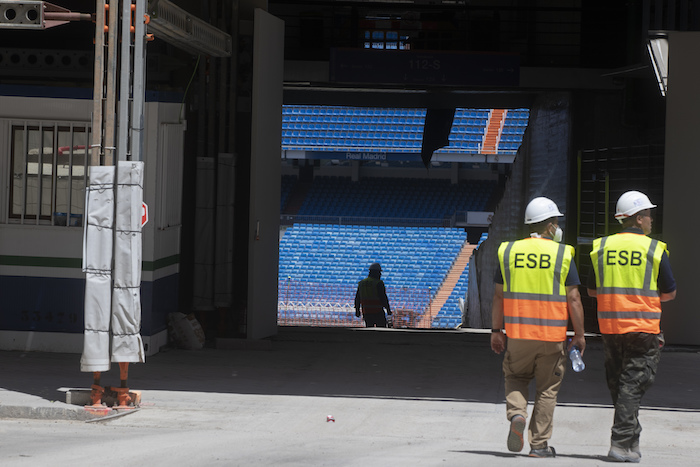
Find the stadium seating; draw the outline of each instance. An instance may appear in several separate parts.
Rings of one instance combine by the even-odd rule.
[[[462,229],[413,227],[337,225],[325,224],[297,224],[287,229],[280,242],[280,278],[302,278],[311,281],[347,283],[355,284],[366,275],[368,265],[377,260],[383,264],[387,286],[391,285],[427,288],[439,286],[452,261],[466,239],[466,234]]]
[[[516,153],[521,144],[524,132],[528,124],[529,116],[529,109],[516,109],[507,111],[499,145],[499,152],[505,152]]]
[[[296,224],[286,230],[280,241],[279,283],[280,323],[289,318],[314,318],[319,322],[347,323],[354,314],[353,303],[357,282],[366,276],[368,264],[375,261],[382,263],[392,307],[415,311],[413,324],[428,320],[433,328],[453,328],[462,322],[458,301],[466,295],[469,277],[468,267],[464,270],[445,305],[438,311],[430,309],[431,297],[437,292],[466,238],[463,230],[440,227],[399,227],[408,220],[431,221],[449,219],[456,211],[487,211],[496,186],[494,181],[461,181],[455,184],[443,180],[365,177],[355,182],[346,177],[316,176],[296,216],[327,216],[340,219],[346,224],[364,225]],[[426,109],[387,109],[325,106],[283,106],[283,149],[342,151],[366,149],[390,152],[420,152]],[[480,153],[490,114],[490,109],[457,109],[449,138],[450,144],[438,152]],[[515,153],[520,146],[529,116],[528,108],[507,111],[498,143],[497,153]],[[284,209],[297,181],[297,176],[284,176],[282,182],[281,208]],[[433,319],[420,321],[428,310]]]
[[[380,152],[420,152],[426,109],[368,108],[329,106],[283,105],[282,145],[284,150],[320,150],[329,151],[370,150]],[[436,152],[476,154],[480,153],[490,114],[490,109],[470,109],[458,108],[455,113],[448,146],[441,148]],[[518,136],[517,141],[510,141],[507,146],[498,146],[498,153],[514,153],[517,148],[528,121],[529,113],[528,109],[515,109],[507,112],[503,133]]]
[[[454,259],[466,240],[466,234],[462,229],[444,228],[381,226],[354,226],[323,224],[296,224],[286,230],[280,242],[279,277],[280,281],[279,300],[283,302],[318,301],[329,303],[353,303],[356,284],[366,276],[369,264],[376,261],[381,263],[384,271],[383,275],[393,308],[411,310],[420,315],[426,312],[431,296],[438,290]],[[308,295],[314,290],[323,290],[323,297]]]

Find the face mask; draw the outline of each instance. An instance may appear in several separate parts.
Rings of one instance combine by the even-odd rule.
[[[559,227],[557,226],[556,230],[552,238],[553,241],[558,243],[562,241],[563,235],[563,230]]]

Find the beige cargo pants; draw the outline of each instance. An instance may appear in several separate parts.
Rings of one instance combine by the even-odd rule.
[[[532,449],[541,449],[547,447],[547,442],[551,437],[553,429],[553,415],[557,400],[557,396],[564,376],[566,359],[564,342],[549,342],[519,339],[508,339],[503,365],[508,421],[517,414],[527,418],[528,388],[530,382],[534,377],[536,392],[533,409],[528,431],[528,440]]]

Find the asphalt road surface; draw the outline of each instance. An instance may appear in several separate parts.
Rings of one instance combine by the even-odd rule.
[[[581,373],[567,372],[555,414],[555,427],[551,443],[557,450],[557,459],[528,459],[528,447],[516,455],[506,450],[507,423],[499,358],[488,349],[488,335],[468,335],[464,333],[400,333],[389,330],[381,331],[284,332],[265,349],[182,351],[163,351],[130,371],[130,386],[143,392],[140,410],[123,416],[95,421],[48,419],[0,418],[0,466],[113,466],[136,465],[161,466],[395,466],[536,465],[609,465],[606,456],[613,413],[603,378],[601,346],[592,338],[584,358],[588,367]],[[641,415],[643,464],[665,466],[695,466],[700,455],[700,352],[694,350],[663,352],[657,383],[648,394]],[[0,386],[0,406],[15,396],[55,397],[55,387],[90,385],[89,375],[79,373],[78,355],[0,352],[0,365],[4,373]],[[118,376],[118,369],[102,375],[105,385]]]

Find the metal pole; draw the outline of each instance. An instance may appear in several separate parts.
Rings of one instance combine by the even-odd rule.
[[[231,27],[230,31],[232,43],[231,52],[231,57],[229,61],[230,69],[229,74],[230,78],[229,83],[230,87],[230,91],[228,96],[229,108],[228,152],[232,153],[236,153],[236,123],[237,101],[237,87],[236,83],[237,71],[238,23],[239,1],[233,0],[231,3]]]
[[[54,128],[53,134],[52,151],[52,183],[56,190],[50,200],[50,210],[49,214],[51,218],[51,223],[53,226],[54,220],[54,214],[56,211],[57,202],[56,195],[59,191],[57,186],[58,180],[57,170],[58,166],[58,128]],[[70,226],[70,205],[66,210],[66,226]],[[72,153],[72,145],[70,150]]]
[[[120,78],[119,84],[120,86],[118,112],[118,133],[117,156],[118,160],[123,161],[127,160],[129,117],[130,85],[131,85],[131,20],[131,0],[122,0],[121,17],[121,35]]]
[[[605,177],[605,197],[604,201],[605,205],[605,230],[604,234],[605,236],[609,235],[609,195],[610,197],[609,188],[609,174],[610,173],[606,172]]]
[[[577,210],[577,240],[581,234],[581,227],[582,205],[582,155],[581,151],[578,151],[577,158],[577,199],[578,203]],[[595,218],[594,223],[595,225]]]
[[[218,78],[217,70],[218,62],[216,58],[212,57],[208,57],[206,63],[208,63],[209,74],[206,88],[207,128],[207,156],[213,158],[218,163],[218,157],[216,133],[217,127],[216,116],[218,96],[216,94],[217,87],[216,82]],[[218,169],[215,164],[215,171]]]
[[[73,122],[70,125],[70,145],[68,167],[69,167],[67,200],[66,225],[67,227],[70,226],[70,221],[72,213],[73,179],[73,169],[75,141],[75,136]],[[87,150],[86,153],[87,156]]]
[[[218,152],[222,152],[227,146],[227,137],[231,137],[226,133],[226,117],[228,108],[227,101],[228,100],[227,93],[227,85],[229,80],[227,78],[227,67],[225,66],[227,62],[227,58],[218,58],[219,72],[219,88],[217,105],[219,113],[219,126],[218,130],[219,134],[218,148]]]
[[[135,30],[134,35],[133,85],[132,94],[133,95],[131,125],[130,150],[132,160],[143,161],[144,108],[145,106],[145,78],[146,68],[145,64],[146,56],[146,29],[145,24],[146,0],[136,0],[136,6],[134,14],[134,26]]]
[[[91,399],[95,405],[99,403],[103,389],[99,386],[100,372],[109,370],[109,357],[108,344],[104,338],[110,327],[106,310],[111,309],[111,298],[105,291],[101,284],[112,281],[112,242],[108,242],[104,236],[97,235],[93,238],[94,231],[104,228],[112,229],[113,213],[105,218],[99,227],[89,222],[91,209],[91,200],[96,201],[95,192],[92,188],[93,182],[114,183],[113,174],[99,173],[109,169],[100,167],[103,162],[104,146],[113,146],[113,141],[107,145],[103,138],[103,129],[107,128],[108,133],[113,134],[105,123],[105,97],[108,93],[105,89],[105,45],[112,49],[116,38],[116,8],[110,8],[108,37],[105,39],[106,15],[106,0],[97,0],[96,9],[93,106],[89,184],[87,188],[84,223],[83,254],[83,267],[86,274],[85,297],[95,297],[92,301],[86,300],[84,309],[85,327],[83,354],[81,358],[81,371],[93,373],[94,383],[92,388]],[[94,253],[103,248],[110,250],[102,256]],[[114,104],[112,99],[112,107],[108,107],[107,114],[114,114]],[[114,77],[107,80],[107,86],[113,85]],[[109,53],[108,62],[117,54]],[[113,70],[115,64],[108,64],[108,69]],[[97,201],[98,207],[103,202]],[[109,1],[116,4],[115,0]]]
[[[92,127],[92,137],[90,161],[89,165],[94,166],[100,165],[100,158],[102,146],[103,97],[104,93],[104,50],[105,42],[104,38],[105,12],[105,0],[97,0],[96,7],[96,20],[94,70],[93,104]]]
[[[432,288],[430,285],[428,288],[428,299],[429,303],[428,304],[429,318],[427,326],[429,328],[432,321]]]
[[[291,276],[288,276],[287,281],[286,295],[286,299],[285,312],[286,312],[285,319],[289,318],[288,317],[289,311],[289,295],[291,279]]]
[[[39,124],[38,130],[39,145],[40,143],[37,159],[37,178],[36,199],[35,224],[39,226],[39,222],[41,214],[41,204],[42,200],[41,197],[42,191],[43,167],[44,145],[44,129],[42,125],[43,124]]]
[[[105,160],[103,164],[107,166],[114,165],[115,141],[115,126],[116,94],[115,89],[116,85],[117,61],[117,47],[116,49],[118,19],[119,13],[118,8],[119,0],[110,0],[109,5],[109,26],[107,44],[107,85],[104,112],[104,122],[105,126],[104,139]]]

